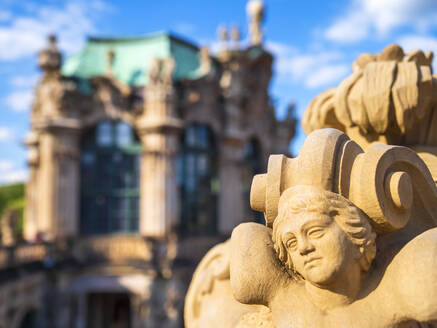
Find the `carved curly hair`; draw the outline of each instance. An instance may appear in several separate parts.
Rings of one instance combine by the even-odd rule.
[[[273,241],[275,250],[280,260],[292,274],[296,275],[291,258],[283,242],[279,227],[286,220],[290,219],[290,215],[305,212],[314,212],[328,215],[336,222],[349,238],[353,244],[357,246],[361,255],[359,261],[362,271],[368,271],[376,253],[376,245],[375,241],[376,235],[373,231],[368,218],[365,214],[348,200],[342,196],[335,193],[311,186],[295,186],[288,189],[281,195],[278,206],[278,214],[273,224]]]

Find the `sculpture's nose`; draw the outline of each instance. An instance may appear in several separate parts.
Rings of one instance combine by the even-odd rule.
[[[314,251],[314,247],[312,243],[305,237],[303,237],[298,243],[298,250],[300,254],[301,255],[305,255],[313,251]]]

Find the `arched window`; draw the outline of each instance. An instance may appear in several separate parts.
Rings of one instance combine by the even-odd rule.
[[[82,139],[81,150],[81,194],[80,229],[82,234],[134,233],[138,231],[139,219],[139,194],[141,145],[138,138],[133,129],[129,124],[119,121],[104,121],[87,131]]]
[[[217,230],[217,203],[219,184],[218,186],[217,164],[217,149],[213,134],[211,130],[207,125],[199,124],[190,124],[185,130],[182,139],[182,150],[178,165],[178,181],[181,193],[181,229],[183,233],[194,234],[214,234]]]
[[[250,208],[250,191],[251,185],[254,175],[262,173],[261,147],[257,139],[251,138],[245,145],[243,150],[244,154],[243,179],[244,206],[246,209],[246,216],[255,219],[255,222],[262,223],[264,224],[264,220],[263,213],[258,212],[254,211]]]

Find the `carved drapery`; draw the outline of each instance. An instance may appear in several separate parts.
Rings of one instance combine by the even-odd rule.
[[[434,133],[437,114],[434,108],[436,103],[435,78],[432,74],[432,65],[433,54],[416,50],[406,55],[398,45],[390,45],[379,54],[362,54],[352,65],[353,73],[343,81],[337,88],[327,90],[315,98],[306,109],[302,122],[305,132],[310,133],[316,129],[332,127],[344,131],[364,149],[373,142],[413,146],[418,145],[437,146],[437,140]]]

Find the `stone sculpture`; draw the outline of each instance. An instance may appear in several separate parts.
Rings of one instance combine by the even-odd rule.
[[[266,307],[253,305],[243,305],[234,299],[229,281],[230,275],[229,265],[230,249],[230,240],[212,248],[200,263],[194,275],[193,281],[197,281],[190,288],[186,296],[185,315],[186,326],[192,328],[198,328],[207,327],[211,328],[228,327],[234,327],[240,320],[243,315],[249,313],[256,313]],[[211,318],[220,318],[218,321]]]
[[[338,88],[329,90],[317,97],[308,108],[303,119],[304,128],[309,134],[297,158],[288,158],[282,155],[270,155],[267,172],[254,177],[251,190],[251,208],[264,213],[266,224],[244,223],[235,228],[230,241],[211,250],[202,262],[208,260],[208,265],[200,265],[193,277],[186,303],[186,311],[190,311],[198,301],[195,316],[184,316],[187,328],[209,326],[208,322],[220,322],[222,327],[358,327],[437,327],[437,140],[434,136],[437,122],[435,80],[431,73],[432,54],[418,51],[405,55],[400,47],[392,45],[378,55],[363,54],[354,64],[352,76],[345,79]],[[226,313],[232,320],[224,321],[222,312],[207,310],[215,307],[219,298],[228,305]],[[198,295],[208,280],[208,299]],[[225,271],[221,276],[212,274],[218,265]]]
[[[270,324],[276,327],[401,327],[418,322],[430,324],[437,319],[437,264],[437,229],[433,229],[437,224],[437,188],[426,165],[414,151],[405,147],[374,144],[365,151],[343,133],[334,129],[322,129],[309,135],[298,158],[292,159],[279,154],[270,156],[267,174],[254,176],[251,193],[251,208],[265,212],[266,226],[247,222],[234,229],[230,243],[229,262],[223,261],[222,268],[229,264],[230,287],[236,300],[253,307],[262,305],[270,309]],[[244,308],[232,299],[234,312],[244,313],[239,320],[226,327],[259,327],[257,320],[251,325],[242,326],[243,318],[268,313],[266,308]],[[192,285],[200,278],[195,276]]]
[[[426,166],[415,152],[405,147],[380,145],[370,146],[365,153],[359,146],[336,129],[317,130],[308,137],[298,158],[290,159],[276,155],[271,156],[267,174],[256,176],[252,185],[251,204],[254,209],[265,211],[267,227],[252,223],[241,225],[234,230],[231,240],[230,279],[235,299],[246,304],[262,304],[271,308],[273,324],[277,327],[395,327],[419,322],[431,324],[437,317],[437,263],[434,259],[437,254],[437,217],[437,189]]]
[[[366,147],[373,142],[413,146],[418,144],[422,145],[437,144],[437,135],[434,129],[424,128],[424,124],[437,125],[437,112],[433,109],[437,97],[435,79],[432,75],[432,65],[433,54],[429,52],[425,53],[419,50],[406,54],[398,45],[390,45],[379,54],[361,54],[353,64],[352,69],[353,73],[343,81],[337,88],[329,89],[322,93],[313,100],[307,109],[302,120],[303,128],[307,134],[317,129],[331,127],[344,131],[362,147]]]
[[[249,27],[251,44],[259,47],[262,43],[263,37],[263,33],[261,25],[264,19],[264,12],[265,10],[263,1],[259,0],[252,0],[247,3],[246,9],[250,22]]]

